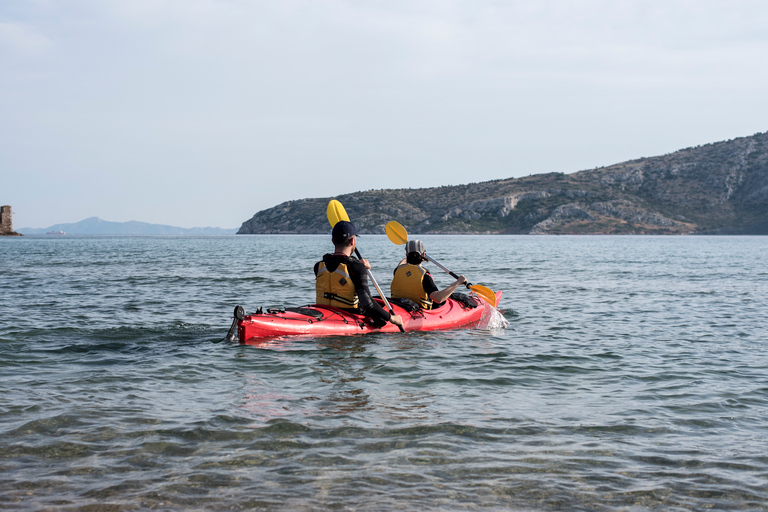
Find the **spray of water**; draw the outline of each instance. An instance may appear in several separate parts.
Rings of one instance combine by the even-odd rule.
[[[499,329],[505,329],[508,327],[509,323],[502,313],[495,308],[491,307],[491,312],[488,316],[487,314],[484,323],[478,327],[482,329],[496,330]]]

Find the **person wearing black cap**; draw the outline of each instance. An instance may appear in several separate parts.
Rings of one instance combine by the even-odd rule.
[[[381,327],[389,322],[402,327],[402,318],[398,315],[391,315],[372,298],[368,285],[367,271],[371,268],[369,262],[364,259],[359,260],[353,257],[356,246],[356,230],[353,224],[347,221],[339,221],[332,229],[332,239],[335,249],[334,254],[324,254],[322,261],[315,264],[314,271],[316,278],[316,303],[338,307],[354,313],[361,313],[370,319],[374,326]]]
[[[405,298],[415,302],[424,309],[433,309],[441,306],[459,286],[468,282],[464,276],[459,276],[456,281],[443,290],[438,289],[430,273],[422,267],[421,263],[427,260],[424,244],[419,240],[409,240],[406,244],[406,257],[396,267],[390,289],[392,299]]]

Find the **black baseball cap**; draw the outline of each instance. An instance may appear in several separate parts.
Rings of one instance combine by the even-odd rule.
[[[347,221],[339,221],[334,225],[332,232],[332,241],[335,243],[339,242],[343,242],[347,240],[352,237],[357,235],[356,230],[354,226],[351,222]]]

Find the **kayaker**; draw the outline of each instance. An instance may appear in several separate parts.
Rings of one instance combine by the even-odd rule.
[[[360,313],[368,317],[374,326],[381,327],[389,322],[402,327],[402,318],[398,315],[392,315],[373,300],[369,290],[367,272],[371,267],[366,259],[359,260],[351,255],[355,252],[357,235],[354,225],[349,221],[339,221],[332,229],[332,239],[335,249],[334,254],[324,254],[322,261],[315,264],[314,271],[316,278],[316,303],[338,307],[354,313]]]
[[[406,256],[396,267],[390,289],[392,299],[403,298],[409,299],[425,309],[433,309],[441,306],[457,288],[467,282],[466,278],[462,275],[453,283],[442,290],[438,289],[431,275],[421,264],[426,260],[425,245],[419,240],[409,240],[405,245]]]

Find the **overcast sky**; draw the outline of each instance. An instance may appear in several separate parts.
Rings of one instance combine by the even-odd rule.
[[[258,211],[292,199],[329,196],[369,189],[451,185],[555,171],[568,173],[768,130],[768,2],[757,0],[462,1],[451,0],[1,0],[0,5],[0,203],[14,206],[14,227],[43,227],[93,216],[112,221],[134,220],[186,227],[237,227]]]

